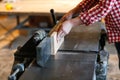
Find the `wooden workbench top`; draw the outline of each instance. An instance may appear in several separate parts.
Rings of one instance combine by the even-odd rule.
[[[19,0],[13,3],[10,4],[12,4],[14,8],[11,10],[6,10],[6,6],[5,8],[6,3],[1,2],[0,5],[0,14],[44,14],[44,15],[48,13],[50,13],[50,9],[54,9],[56,13],[65,13],[74,7],[81,1],[83,0],[63,0],[65,1],[61,0]]]

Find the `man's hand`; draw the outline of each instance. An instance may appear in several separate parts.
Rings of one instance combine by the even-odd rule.
[[[63,23],[60,28],[58,32],[58,39],[62,38],[70,32],[73,26],[73,23],[72,25],[71,20],[68,20],[64,22]]]
[[[78,17],[68,20],[64,21],[61,26],[58,32],[58,38],[61,38],[68,34],[69,34],[70,30],[71,32],[72,27],[75,27],[83,24],[80,18]]]

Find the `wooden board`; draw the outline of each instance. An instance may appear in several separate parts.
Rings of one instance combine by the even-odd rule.
[[[55,55],[60,47],[64,40],[64,37],[59,40],[57,38],[58,31],[60,27],[60,25],[63,21],[62,20],[57,24],[55,25],[53,29],[49,32],[48,37],[51,38],[51,55]]]
[[[53,32],[51,36],[50,35],[51,41],[51,55],[55,55],[56,54],[58,50],[61,46],[64,41],[64,37],[62,38],[58,41],[57,38],[57,32]]]

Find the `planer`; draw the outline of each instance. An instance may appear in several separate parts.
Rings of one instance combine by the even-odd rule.
[[[63,21],[61,20],[60,19],[58,23],[55,23],[55,26],[48,32],[45,31],[40,29],[41,30],[36,31],[33,35],[23,46],[19,46],[17,49],[17,50],[14,55],[14,63],[11,72],[10,76],[8,76],[8,80],[106,80],[107,65],[108,55],[107,51],[104,50],[106,36],[105,33],[101,32],[100,26],[99,23],[94,24],[89,26],[89,27],[84,26],[84,25],[73,28],[70,33],[66,36],[57,41],[57,33],[59,29],[59,28]],[[55,18],[54,16],[53,14],[53,18]],[[104,53],[104,57],[103,55]]]

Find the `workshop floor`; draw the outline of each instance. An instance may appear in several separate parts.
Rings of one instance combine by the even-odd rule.
[[[6,36],[3,36],[3,34],[16,25],[15,17],[10,17],[2,16],[4,17],[0,17],[0,80],[7,80],[7,77],[10,73],[11,68],[14,60],[13,56],[15,51],[17,47],[17,46],[22,45],[29,39],[29,36],[25,33],[27,32],[23,30],[23,31],[16,30]],[[107,80],[120,80],[120,70],[118,68],[118,62],[117,53],[114,47],[114,44],[107,44],[106,49],[110,54],[109,60],[108,71]]]

